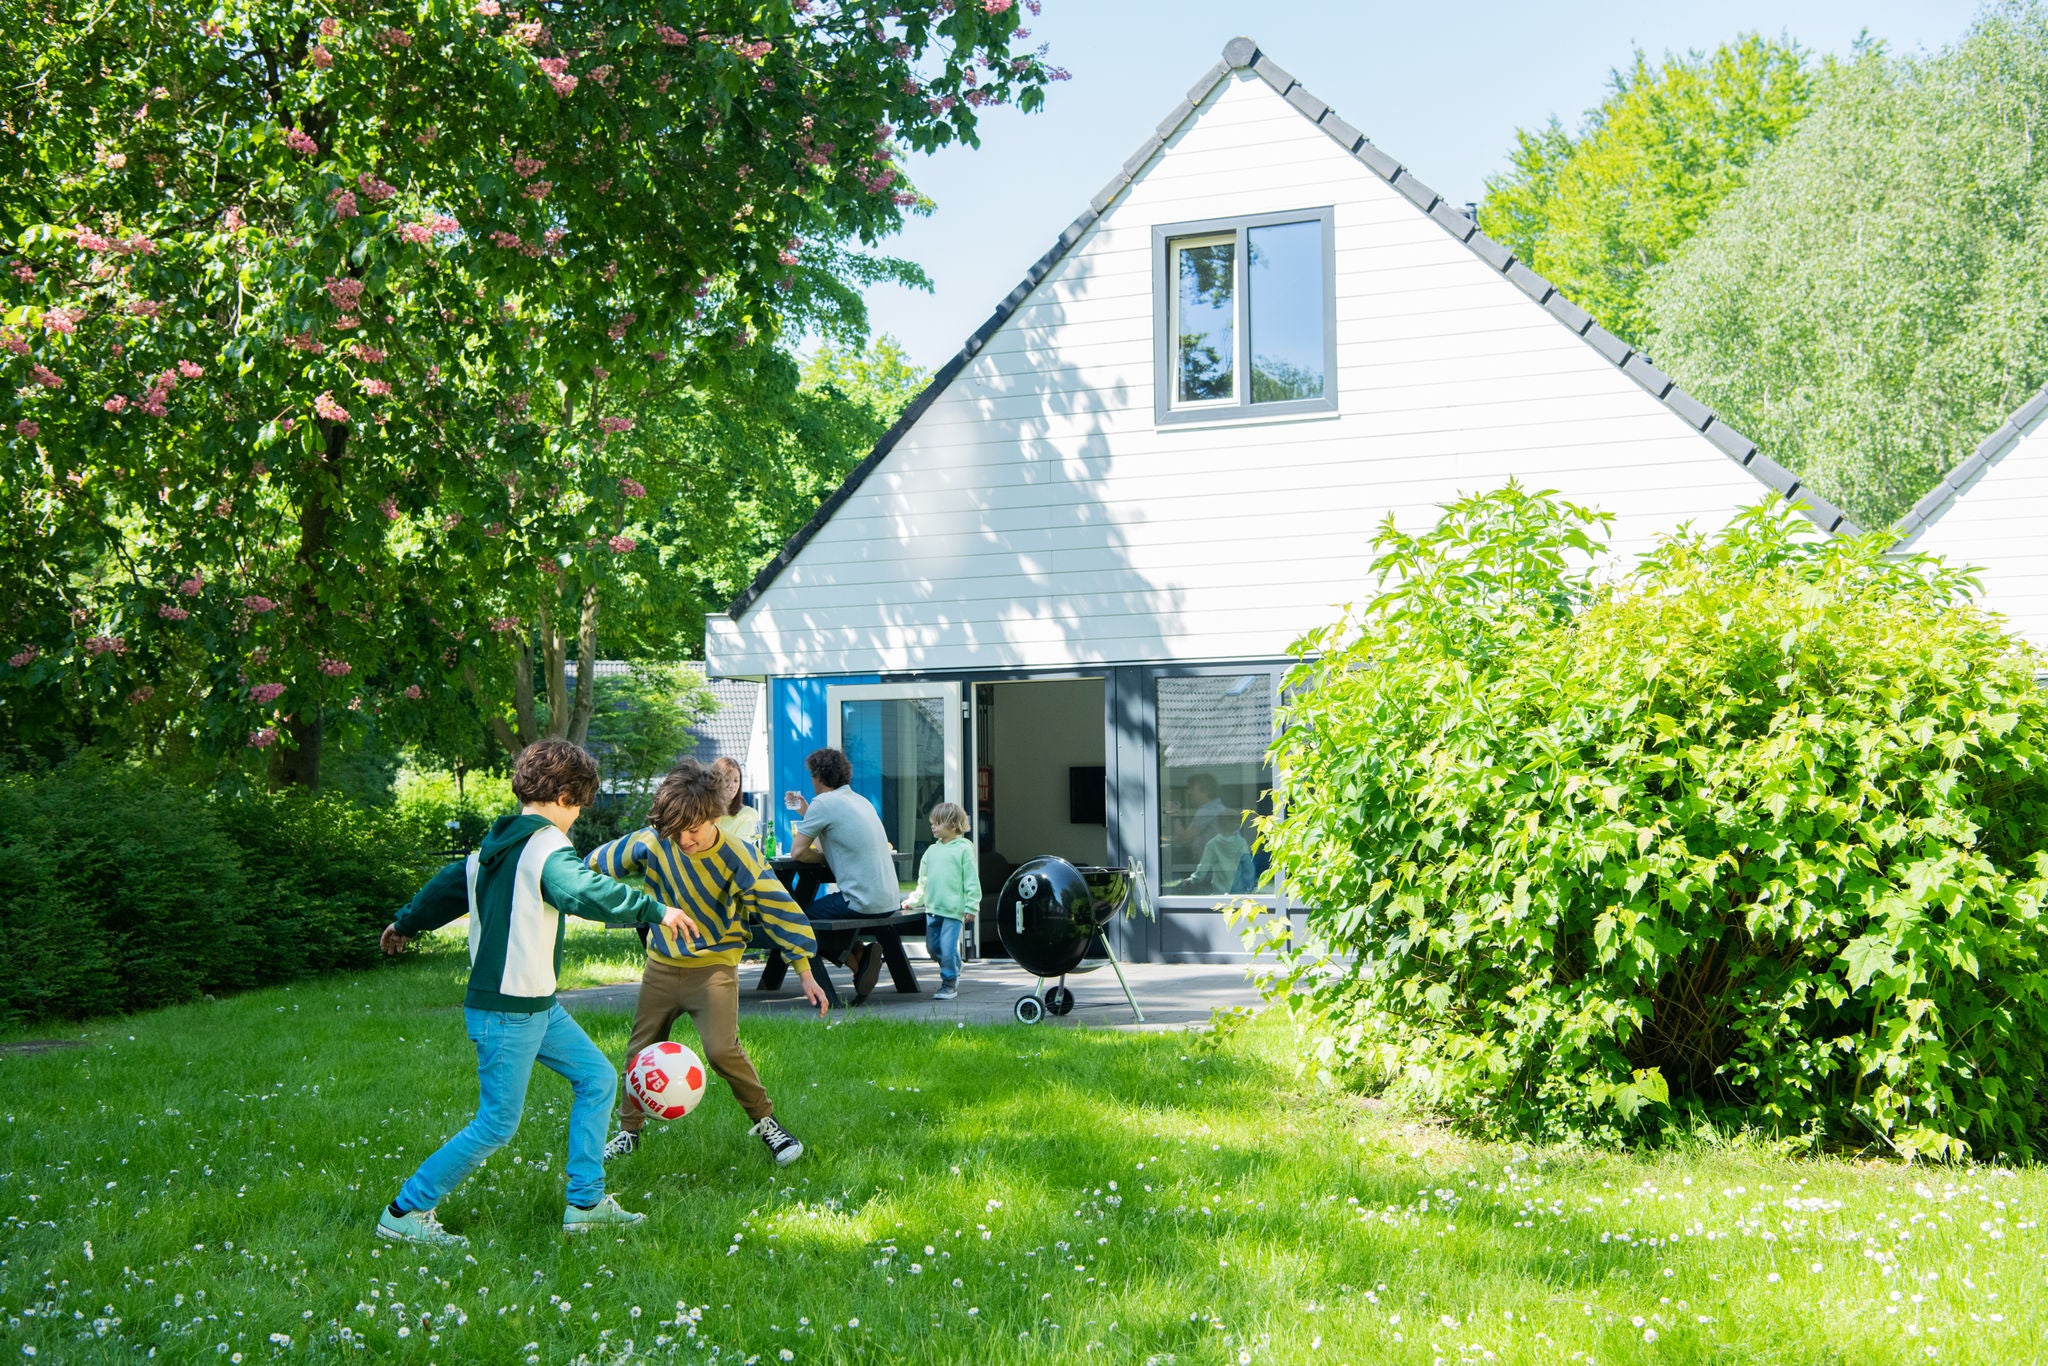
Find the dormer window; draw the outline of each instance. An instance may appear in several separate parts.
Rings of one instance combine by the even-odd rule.
[[[1330,209],[1315,209],[1155,228],[1156,417],[1163,424],[1336,411]]]

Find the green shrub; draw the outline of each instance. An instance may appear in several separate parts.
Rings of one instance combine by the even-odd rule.
[[[1383,595],[1351,618],[1303,641],[1277,760],[1281,811],[1264,834],[1280,872],[1310,905],[1314,949],[1277,927],[1252,932],[1280,949],[1321,1060],[1378,1073],[1484,1129],[1547,1138],[1655,1135],[1686,1114],[1814,1142],[1879,1138],[1908,1154],[2034,1154],[2048,1137],[2048,973],[2041,897],[2048,886],[2048,704],[2034,678],[2043,660],[1963,600],[1965,577],[1922,558],[1886,559],[1877,540],[1814,542],[1788,513],[1754,510],[1716,538],[1680,534],[1604,586],[1569,561],[1597,548],[1601,516],[1513,488],[1453,504],[1434,531],[1411,538],[1387,526],[1376,541]]]
[[[516,813],[520,805],[511,792],[509,775],[471,771],[459,782],[453,773],[443,770],[401,769],[393,786],[395,815],[415,841],[431,849],[474,848],[497,816]]]
[[[0,1024],[140,1010],[373,961],[378,931],[415,889],[432,861],[428,850],[398,815],[360,807],[337,795],[253,794],[210,799],[148,770],[86,754],[47,769],[0,774],[10,818],[0,836],[0,962]]]

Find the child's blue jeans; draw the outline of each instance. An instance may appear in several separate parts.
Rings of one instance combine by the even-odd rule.
[[[963,920],[927,913],[927,948],[934,961],[938,962],[942,985],[950,985],[956,981],[961,971],[960,947],[963,928]]]
[[[568,1201],[579,1206],[592,1206],[604,1198],[603,1148],[617,1087],[617,1071],[558,1001],[545,1012],[513,1013],[465,1008],[466,1031],[478,1050],[479,1107],[475,1118],[427,1159],[401,1189],[397,1203],[404,1211],[431,1209],[514,1136],[521,1118],[532,1069],[537,1062],[564,1077],[573,1087],[567,1159]]]

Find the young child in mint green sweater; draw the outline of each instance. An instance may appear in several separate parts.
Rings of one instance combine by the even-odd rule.
[[[966,813],[957,803],[941,802],[931,810],[929,818],[934,841],[921,860],[917,887],[903,903],[904,911],[925,910],[927,918],[927,948],[939,966],[942,979],[934,1000],[949,1001],[957,997],[957,982],[960,972],[960,945],[965,917],[978,913],[981,891],[973,844],[964,838],[969,826]]]

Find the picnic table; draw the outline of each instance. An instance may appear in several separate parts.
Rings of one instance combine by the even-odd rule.
[[[823,919],[811,915],[810,906],[834,879],[829,864],[780,856],[771,861],[772,869],[810,920],[814,931],[839,931],[872,938],[882,954],[893,986],[900,994],[918,994],[921,989],[914,969],[904,949],[903,934],[908,930],[922,931],[925,916],[920,912],[900,912],[884,916],[846,916]],[[781,989],[789,967],[779,948],[756,926],[753,933],[755,945],[766,949],[766,961],[756,989],[763,992]],[[813,974],[835,1007],[843,1003],[825,963],[821,959],[813,961]]]

